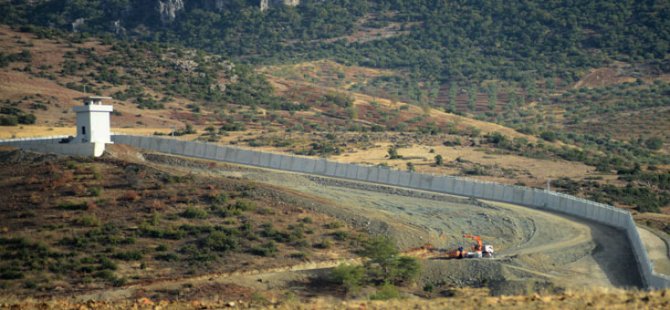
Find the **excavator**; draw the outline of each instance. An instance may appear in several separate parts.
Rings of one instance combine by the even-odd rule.
[[[473,258],[480,258],[484,257],[489,258],[493,258],[494,250],[492,245],[484,245],[480,236],[465,234],[463,238],[473,239],[476,243],[471,247],[471,251],[466,251],[462,246],[452,250],[437,248],[429,243],[417,248],[411,249],[404,254],[427,259],[450,259]]]

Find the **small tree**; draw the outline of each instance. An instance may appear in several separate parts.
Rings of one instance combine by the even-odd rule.
[[[439,155],[436,155],[434,159],[435,159],[435,162],[436,166],[442,166],[444,164],[444,160],[442,156],[438,154]]]
[[[340,264],[340,265],[333,269],[330,275],[332,281],[338,284],[343,285],[348,293],[357,292],[365,281],[365,269],[361,266],[356,266],[344,264]]]
[[[416,171],[415,170],[415,167],[413,163],[411,162],[407,162],[407,171],[412,172]]]
[[[397,149],[395,146],[391,146],[388,150],[388,153],[389,159],[398,159],[402,157],[398,154]]]

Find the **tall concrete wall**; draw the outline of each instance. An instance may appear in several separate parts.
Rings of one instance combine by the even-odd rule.
[[[195,142],[186,142],[167,138],[120,135],[112,135],[114,143],[131,145],[137,147],[171,154],[236,163],[274,169],[398,186],[502,202],[561,213],[611,226],[625,231],[632,248],[644,286],[651,288],[661,288],[670,287],[670,277],[655,273],[632,217],[629,212],[606,205],[559,193],[542,190],[446,176],[437,176],[393,170],[377,166],[365,166],[331,162],[324,159],[316,159],[261,152],[234,147]],[[53,149],[62,137],[52,137],[45,139],[26,139],[6,141],[0,140],[0,145],[9,145],[48,152],[49,146]]]
[[[105,143],[88,143],[84,144],[78,143],[71,143],[63,144],[59,143],[63,138],[67,138],[67,136],[52,136],[54,137],[34,138],[29,138],[5,140],[0,140],[0,145],[10,146],[39,152],[75,156],[89,157],[94,156],[96,157],[101,156],[105,148]]]

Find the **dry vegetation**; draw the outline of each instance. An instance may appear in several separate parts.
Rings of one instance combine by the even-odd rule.
[[[4,219],[0,226],[0,290],[2,296],[58,296],[120,286],[151,283],[155,281],[226,272],[264,269],[352,257],[358,234],[330,217],[310,212],[303,206],[314,202],[265,186],[234,178],[205,178],[192,175],[172,174],[141,164],[109,158],[93,161],[64,158],[13,151],[2,151],[0,166],[0,191],[4,196],[0,211]]]
[[[667,189],[644,180],[627,180],[616,173],[633,166],[624,160],[651,163],[642,167],[642,171],[663,178],[670,170],[652,162],[667,160],[667,143],[663,144],[668,112],[664,105],[628,111],[611,110],[621,100],[606,94],[618,92],[638,94],[651,103],[664,99],[666,76],[645,71],[645,67],[616,63],[607,68],[595,69],[574,86],[554,78],[552,88],[546,81],[533,91],[547,96],[544,100],[510,105],[512,92],[519,98],[529,94],[511,86],[488,80],[471,89],[462,85],[453,93],[451,85],[416,85],[417,89],[393,89],[407,72],[375,69],[346,65],[327,60],[264,67],[258,70],[273,86],[276,94],[302,106],[297,111],[228,102],[224,104],[200,103],[192,97],[166,90],[164,85],[133,80],[134,66],[104,65],[119,58],[118,53],[100,38],[79,39],[65,36],[48,39],[2,26],[0,40],[10,54],[30,50],[31,60],[14,62],[0,72],[0,101],[35,115],[37,124],[0,128],[0,138],[71,134],[73,98],[85,94],[77,90],[84,84],[106,95],[125,94],[138,83],[144,87],[145,98],[164,105],[163,109],[140,109],[134,97],[112,101],[119,113],[112,116],[115,132],[138,134],[167,134],[175,129],[185,134],[179,138],[249,146],[266,150],[327,157],[346,162],[384,165],[430,173],[460,175],[511,184],[544,187],[548,179],[559,180],[554,189],[641,211],[670,212]],[[604,139],[568,139],[567,135],[545,136],[532,124],[546,124],[579,132],[610,132],[615,138],[628,139],[633,142]],[[124,82],[116,84],[100,78],[100,68],[116,70]],[[186,63],[193,51],[175,51],[167,49],[166,54],[146,59],[147,63],[181,54]],[[667,218],[649,219],[652,215],[641,214],[641,218],[662,229],[666,227]],[[660,136],[660,150],[646,149],[651,137]],[[82,68],[65,75],[67,62],[73,60]],[[498,85],[493,110],[487,88]],[[402,158],[392,159],[387,155],[390,147],[396,148]],[[499,125],[513,119],[520,121],[510,125],[516,129]],[[640,84],[631,77],[638,73],[644,74]],[[585,97],[591,100],[594,108],[581,104]],[[473,110],[469,101],[472,91],[476,93]],[[183,130],[188,123],[195,131],[189,134]],[[166,67],[156,66],[157,73],[166,73]],[[623,193],[630,184],[634,193]],[[421,94],[418,99],[410,96],[415,91]],[[225,85],[229,81],[223,77],[219,82]],[[610,109],[601,114],[599,108]]]
[[[353,300],[345,301],[321,298],[306,301],[297,299],[291,295],[265,295],[257,294],[246,300],[234,300],[223,298],[216,300],[203,299],[184,301],[153,300],[146,298],[140,298],[134,301],[116,302],[93,301],[89,302],[75,302],[68,300],[39,301],[14,299],[3,304],[7,306],[11,305],[19,309],[51,308],[58,309],[79,309],[83,308],[106,309],[154,309],[158,308],[185,309],[250,308],[287,309],[453,309],[478,309],[484,307],[491,309],[580,309],[586,308],[599,309],[664,309],[670,306],[670,294],[669,290],[651,291],[631,291],[607,289],[597,289],[582,291],[569,291],[564,293],[548,295],[506,296],[491,297],[485,289],[456,289],[448,292],[449,297],[430,299],[411,298],[387,301]]]

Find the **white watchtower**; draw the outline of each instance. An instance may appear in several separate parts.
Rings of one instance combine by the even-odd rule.
[[[110,115],[114,108],[110,105],[102,105],[102,100],[108,99],[112,99],[111,97],[95,96],[75,98],[83,101],[84,106],[76,106],[72,109],[76,113],[77,135],[73,142],[78,143],[104,143],[111,144]]]

